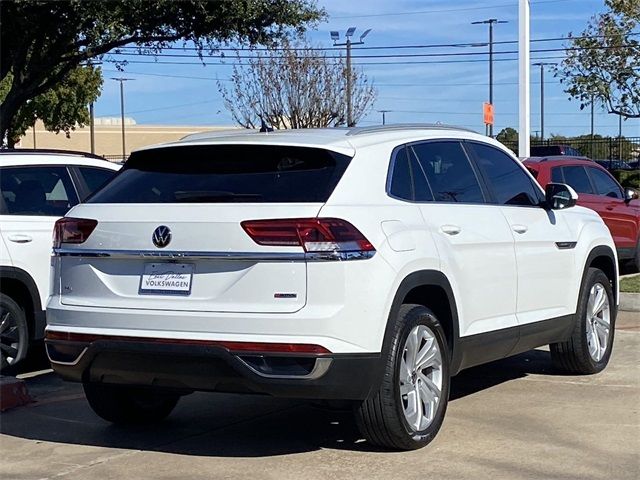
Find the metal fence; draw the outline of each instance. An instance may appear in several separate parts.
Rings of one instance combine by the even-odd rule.
[[[586,137],[581,137],[570,139],[538,140],[532,139],[530,147],[553,146],[561,145],[570,147],[579,151],[581,155],[586,156],[597,161],[608,161],[612,164],[620,162],[626,164],[637,162],[640,158],[640,137],[598,137],[594,138]],[[506,141],[502,143],[513,151],[518,154],[518,141]]]

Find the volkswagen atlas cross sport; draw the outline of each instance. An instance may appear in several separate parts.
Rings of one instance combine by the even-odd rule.
[[[181,396],[196,391],[256,393],[295,398],[351,401],[361,432],[371,443],[394,449],[414,449],[431,442],[444,421],[451,377],[463,369],[549,344],[553,363],[564,371],[586,374],[602,371],[611,356],[617,300],[617,259],[611,235],[597,213],[575,205],[577,194],[567,185],[551,183],[544,192],[513,154],[492,139],[460,129],[437,126],[395,126],[387,127],[200,135],[134,152],[119,174],[104,188],[57,223],[53,259],[53,291],[48,306],[47,351],[55,371],[68,380],[82,382],[89,404],[98,415],[111,422],[153,422],[168,416]]]

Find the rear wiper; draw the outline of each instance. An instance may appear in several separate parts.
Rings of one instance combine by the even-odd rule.
[[[175,193],[175,198],[176,202],[181,203],[217,202],[249,202],[261,199],[263,195],[255,194],[237,194],[233,192],[225,191],[180,191]]]

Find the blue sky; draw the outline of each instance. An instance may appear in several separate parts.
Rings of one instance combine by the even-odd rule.
[[[438,44],[487,42],[488,34],[487,25],[470,25],[474,21],[495,18],[509,22],[495,27],[494,41],[517,40],[518,16],[517,0],[392,0],[318,0],[330,17],[307,35],[318,46],[331,46],[329,32],[334,29],[343,32],[350,26],[357,26],[356,36],[368,27],[372,29],[364,46]],[[381,123],[380,110],[391,110],[387,115],[387,123],[412,122],[439,122],[469,127],[483,132],[482,102],[488,100],[488,63],[482,60],[472,63],[433,63],[460,58],[417,57],[401,59],[355,59],[379,91],[372,112],[359,123],[367,126]],[[195,62],[189,65],[135,64],[136,57],[129,57],[132,62],[125,67],[124,75],[135,80],[126,83],[126,114],[142,124],[199,125],[234,125],[223,105],[215,79],[227,79],[232,68],[212,61],[207,67]],[[605,9],[603,0],[531,0],[531,39],[564,37],[570,32],[579,34],[593,15]],[[549,72],[545,76],[545,134],[573,135],[590,133],[590,111],[580,111],[577,101],[569,101],[558,80]],[[495,61],[494,66],[494,102],[496,110],[495,134],[508,125],[517,128],[518,77],[516,61]],[[103,66],[105,82],[102,94],[96,105],[96,116],[118,116],[120,107],[118,83],[108,78],[123,75],[106,62]],[[540,128],[539,67],[531,67],[532,132]],[[484,51],[486,47],[468,49],[357,50],[354,46],[354,54],[429,54],[459,51]],[[595,119],[596,132],[605,135],[617,135],[618,118],[597,107]],[[623,123],[623,135],[640,137],[640,119],[631,119]],[[533,43],[532,50],[563,47],[564,41]],[[496,45],[495,51],[517,50],[517,44]],[[560,53],[532,53],[532,58],[555,57]],[[373,65],[380,62],[431,62],[427,63]],[[496,54],[495,59],[516,58],[516,54]],[[486,60],[486,56],[476,56],[471,58]],[[559,62],[556,57],[544,61]]]

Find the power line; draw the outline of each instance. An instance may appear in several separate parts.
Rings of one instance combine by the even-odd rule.
[[[429,53],[391,54],[357,55],[352,55],[352,59],[365,58],[412,58],[435,57],[472,56],[485,56],[490,54],[486,51],[477,51],[473,52],[451,52]],[[539,49],[531,50],[531,53],[548,53],[574,51],[605,50],[617,50],[634,47],[631,45],[623,45],[621,46],[587,47],[576,47]],[[109,55],[140,57],[169,58],[196,58],[202,60],[199,56],[191,54],[164,54],[134,53],[113,53]],[[342,56],[318,55],[320,56],[306,56],[303,58],[332,59],[342,59]],[[259,60],[261,57],[253,55],[238,55],[230,59],[240,59]],[[504,50],[502,51],[492,52],[496,55],[518,54],[518,50]],[[227,56],[210,56],[210,59],[227,60]]]
[[[444,64],[467,63],[486,63],[486,59],[463,59],[461,60],[447,60],[425,61],[409,61],[391,62],[387,61],[377,62],[358,62],[357,64],[362,66],[375,65],[408,65],[431,64]],[[104,63],[123,64],[121,63],[132,64],[176,65],[183,65],[202,66],[202,63],[179,61],[151,61],[129,60],[121,61],[110,59],[104,59]],[[235,62],[233,63],[204,63],[205,66],[219,66],[223,67],[242,66],[251,66],[251,63],[241,63]],[[539,57],[531,58],[532,61],[539,60],[560,60],[566,58],[563,56],[549,56],[545,57]],[[517,58],[501,58],[493,60],[496,62],[513,61],[517,61]]]
[[[486,46],[486,42],[474,42],[464,42],[433,44],[401,45],[393,45],[371,46],[358,47],[357,50],[411,49],[440,48],[476,48],[480,46]],[[293,51],[339,51],[343,49],[331,46],[329,47],[276,47],[268,48],[264,47],[236,48],[223,47],[214,49],[214,51],[225,52],[225,51],[234,52],[256,52],[292,50]],[[606,38],[606,35],[583,35],[585,36],[567,37],[551,37],[535,39],[530,40],[531,43],[564,41],[572,41],[584,39]],[[198,47],[179,47],[169,46],[161,48],[164,50],[199,51]],[[494,45],[518,44],[518,39],[512,40],[494,41]],[[130,50],[137,51],[146,49],[144,47],[130,46],[124,46],[117,49],[125,51]],[[640,35],[640,32],[632,32],[627,36],[635,36]],[[146,55],[156,55],[150,52]]]
[[[394,12],[374,14],[353,15],[341,16],[332,16],[331,19],[345,19],[358,18],[381,17],[393,16],[416,15],[422,14],[443,13],[480,10],[487,9],[492,9],[504,7],[518,6],[517,2],[503,4],[473,7],[468,7],[448,9],[437,9],[416,11],[404,12]],[[532,5],[555,3],[561,3],[571,1],[578,1],[576,0],[540,0],[531,2]]]

